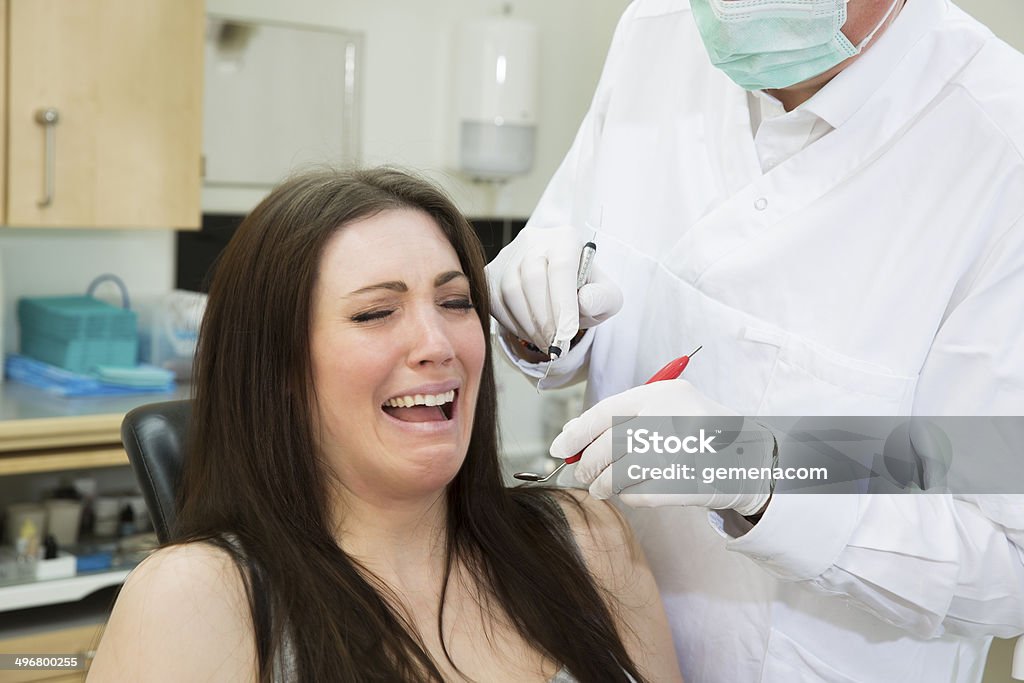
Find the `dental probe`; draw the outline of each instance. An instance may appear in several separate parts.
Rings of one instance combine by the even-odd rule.
[[[668,363],[652,376],[645,384],[649,384],[659,381],[676,379],[680,376],[687,366],[690,360],[702,347],[702,344],[689,354],[680,357]],[[516,479],[524,481],[543,483],[557,475],[559,471],[567,465],[575,463],[581,459],[583,450],[563,460],[552,472],[545,476],[531,472],[520,472],[513,475]]]
[[[592,241],[588,241],[584,246],[581,253],[577,276],[576,285],[577,291],[583,287],[588,282],[596,253],[596,244]],[[564,351],[568,350],[571,340],[558,340],[556,337],[548,348],[549,359],[553,361],[560,357]]]
[[[596,245],[593,239],[587,242],[582,249],[578,268],[576,284],[577,292],[588,282],[596,252]],[[542,377],[537,381],[536,390],[538,394],[551,369],[553,362],[561,356],[563,349],[568,350],[572,340],[559,341],[555,338],[548,348],[549,362]],[[539,351],[535,346],[533,350]],[[596,230],[594,235],[596,239]]]

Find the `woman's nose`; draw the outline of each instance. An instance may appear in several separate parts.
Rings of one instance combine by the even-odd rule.
[[[454,347],[451,341],[447,322],[439,312],[431,310],[422,312],[416,316],[416,324],[411,331],[412,335],[410,349],[409,362],[414,365],[435,364],[445,364],[454,358]]]

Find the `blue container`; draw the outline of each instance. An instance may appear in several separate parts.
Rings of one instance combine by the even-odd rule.
[[[138,352],[137,314],[130,310],[114,306],[89,296],[23,298],[18,301],[18,315],[21,337],[21,354],[79,373],[87,373],[95,365],[123,366],[136,366]]]
[[[113,553],[104,551],[76,556],[76,572],[81,573],[112,569],[113,563]]]

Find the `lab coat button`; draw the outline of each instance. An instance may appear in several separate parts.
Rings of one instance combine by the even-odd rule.
[[[759,211],[763,211],[767,208],[768,202],[767,198],[763,197],[759,197],[761,198],[756,199],[754,203],[754,208]]]

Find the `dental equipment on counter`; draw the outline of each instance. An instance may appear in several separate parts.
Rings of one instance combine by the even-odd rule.
[[[649,384],[659,381],[676,379],[682,374],[691,359],[703,346],[698,346],[694,351],[671,361],[654,374],[645,384]],[[567,458],[546,476],[531,472],[520,472],[513,475],[516,479],[524,481],[543,483],[556,476],[566,465],[575,463],[582,458],[583,450]]]

